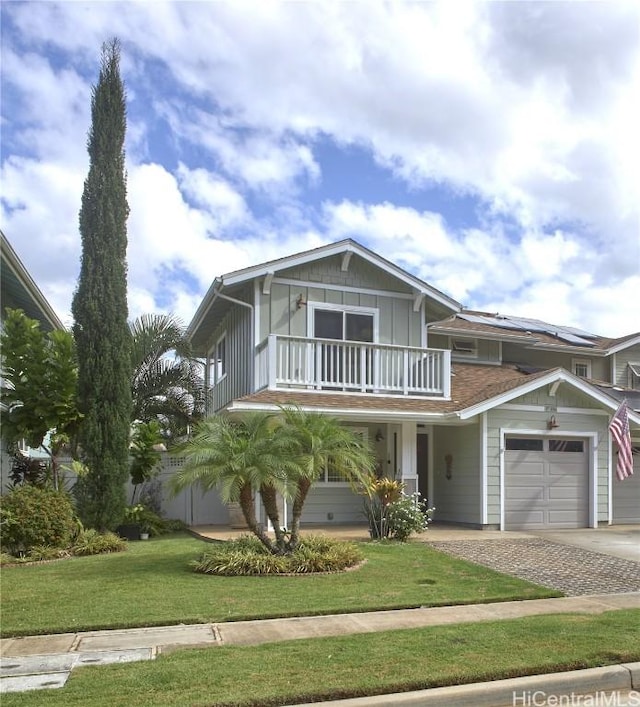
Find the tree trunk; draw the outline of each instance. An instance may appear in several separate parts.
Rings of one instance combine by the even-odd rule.
[[[303,507],[311,485],[311,481],[305,477],[298,480],[296,496],[294,500],[292,511],[292,521],[291,534],[288,546],[291,551],[295,549],[299,543],[300,523]]]
[[[277,496],[275,488],[271,485],[263,484],[260,488],[260,493],[266,513],[273,526],[276,540],[276,547],[280,553],[286,552],[286,538],[280,523],[279,512],[277,501]]]
[[[255,510],[252,489],[250,484],[246,483],[242,487],[240,493],[239,502],[246,520],[249,529],[271,553],[275,554],[273,544],[271,540],[262,529],[258,523],[255,514]]]

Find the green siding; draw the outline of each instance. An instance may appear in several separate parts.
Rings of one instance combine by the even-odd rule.
[[[433,438],[434,451],[433,455],[434,503],[436,509],[434,515],[434,520],[465,523],[477,525],[481,524],[480,478],[480,440],[479,422],[461,427],[435,427]],[[445,457],[448,453],[453,456],[451,480],[446,478]]]
[[[630,370],[627,363],[640,363],[640,345],[636,345],[615,354],[615,384],[624,387],[629,387],[633,382]],[[636,381],[636,387],[638,385]]]

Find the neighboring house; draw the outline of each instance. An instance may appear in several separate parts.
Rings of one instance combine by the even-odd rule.
[[[0,232],[0,303],[1,321],[4,322],[7,308],[23,310],[27,316],[38,321],[43,331],[49,331],[64,328],[63,324],[30,275],[1,230]],[[6,453],[4,442],[0,446],[0,488],[4,489],[11,468],[12,460]],[[36,450],[31,450],[31,454],[38,456],[44,456]]]
[[[241,413],[252,410],[278,411],[278,404],[292,404],[338,417],[372,441],[381,474],[403,480],[409,493],[418,489],[436,509],[435,519],[486,528],[517,529],[596,527],[601,523],[640,523],[640,460],[633,476],[620,483],[615,477],[615,452],[607,427],[622,397],[628,398],[633,441],[640,445],[640,334],[610,340],[567,327],[466,310],[453,299],[352,240],[343,241],[224,275],[214,281],[187,330],[197,355],[205,358],[210,412]],[[363,522],[362,499],[329,471],[316,483],[304,508],[303,523],[314,524]],[[218,504],[209,522],[227,522]]]
[[[36,284],[27,271],[3,233],[0,230],[0,261],[1,265],[0,278],[0,307],[3,322],[5,317],[7,308],[23,310],[27,316],[40,322],[41,328],[45,331],[64,328],[62,323]]]

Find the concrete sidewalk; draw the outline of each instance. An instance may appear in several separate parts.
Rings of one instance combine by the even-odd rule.
[[[244,646],[288,640],[364,633],[450,624],[507,619],[538,615],[571,612],[597,614],[605,611],[640,607],[640,592],[633,593],[561,598],[456,606],[279,619],[87,632],[0,639],[0,692],[62,687],[75,666],[154,659],[158,654],[185,647],[231,645]]]

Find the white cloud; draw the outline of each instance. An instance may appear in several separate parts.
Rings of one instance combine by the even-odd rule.
[[[85,137],[89,122],[89,84],[96,79],[99,43],[116,34],[123,42],[123,72],[130,90],[129,175],[129,255],[131,311],[139,312],[157,302],[186,314],[217,274],[350,235],[400,263],[465,304],[540,317],[567,317],[565,321],[613,334],[640,328],[638,312],[628,301],[640,275],[640,174],[639,169],[640,9],[629,3],[101,3],[5,3],[2,82],[15,97],[13,113],[3,108],[3,138],[11,148],[3,157],[3,227],[54,306],[66,312],[79,264],[78,208],[86,166]],[[357,144],[408,186],[418,189],[431,185],[478,197],[483,220],[475,226],[454,231],[428,202],[414,208],[390,203],[325,203],[317,224],[304,189],[322,184],[321,166],[312,152],[318,135],[339,145]],[[162,131],[164,154],[157,153],[157,131]],[[63,244],[51,253],[50,242]]]

